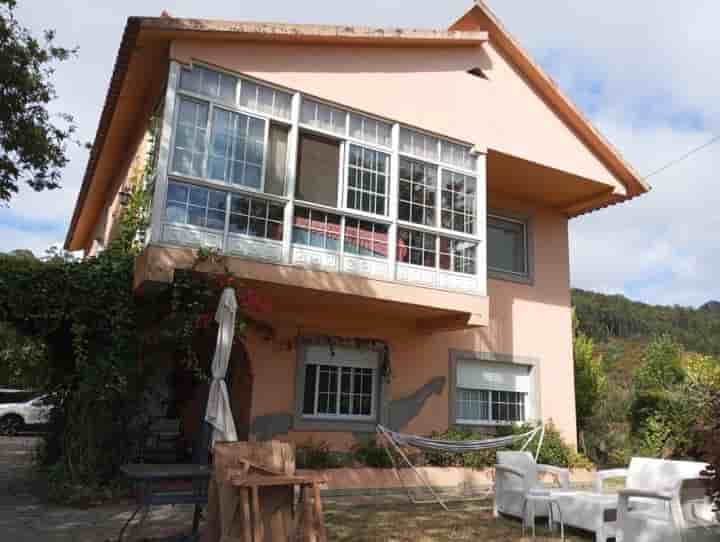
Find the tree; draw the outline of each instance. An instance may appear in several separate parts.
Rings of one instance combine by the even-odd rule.
[[[54,42],[55,34],[53,30],[45,30],[42,41],[36,38],[15,18],[16,0],[0,0],[0,202],[8,202],[14,194],[18,192],[20,183],[24,181],[35,190],[54,189],[60,187],[60,172],[67,163],[66,146],[76,129],[71,116],[65,114],[59,115],[63,126],[56,125],[51,120],[47,106],[57,95],[51,80],[56,62],[65,61],[76,53],[76,49],[72,49],[56,46]]]
[[[575,389],[577,418],[580,431],[584,428],[587,421],[594,413],[597,407],[605,395],[607,388],[607,378],[604,370],[601,356],[595,354],[594,341],[579,331],[574,340]]]

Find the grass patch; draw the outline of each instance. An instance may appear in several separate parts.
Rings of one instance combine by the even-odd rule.
[[[410,503],[390,503],[378,501],[377,505],[353,505],[349,503],[330,503],[325,507],[329,541],[378,542],[451,542],[477,541],[490,542],[531,541],[530,533],[526,531],[526,537],[521,537],[521,522],[505,518],[493,519],[490,501],[459,503],[449,503],[450,512],[445,512],[435,504],[414,505]],[[559,540],[557,528],[553,536],[548,532],[546,522],[538,520],[536,541]],[[586,542],[592,540],[591,533],[568,532],[566,527],[566,540],[573,542]]]

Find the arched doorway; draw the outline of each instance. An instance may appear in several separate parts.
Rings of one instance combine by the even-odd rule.
[[[253,378],[247,349],[242,342],[236,342],[232,350],[226,379],[238,440],[243,441],[248,440],[250,429],[252,400]]]

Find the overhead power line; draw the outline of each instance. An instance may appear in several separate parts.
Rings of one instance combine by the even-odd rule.
[[[689,151],[680,157],[669,162],[660,168],[645,176],[644,179],[648,179],[653,176],[663,172],[673,166],[684,161],[696,153],[712,145],[720,140],[720,135],[719,135],[712,138],[705,143]]]

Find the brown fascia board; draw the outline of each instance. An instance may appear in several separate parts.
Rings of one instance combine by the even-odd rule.
[[[344,26],[238,22],[197,19],[182,19],[167,17],[129,17],[123,35],[92,148],[65,242],[65,249],[70,250],[79,218],[108,132],[127,73],[131,55],[136,46],[141,33],[149,39],[165,40],[180,39],[214,39],[232,41],[256,41],[265,40],[306,43],[333,43],[351,45],[434,46],[438,47],[459,46],[478,46],[488,40],[487,32],[470,32],[447,30],[390,29]]]
[[[213,39],[233,41],[261,41],[316,43],[410,46],[477,46],[488,40],[488,32],[470,31],[414,29],[302,24],[232,21],[162,17],[146,17],[141,19],[141,30],[149,34],[161,36],[168,32],[174,39]]]
[[[473,7],[451,25],[449,29],[467,28],[462,22],[477,9],[490,22],[488,32],[490,41],[512,60],[520,70],[555,110],[572,128],[585,143],[618,177],[625,185],[628,191],[627,197],[621,197],[619,201],[626,201],[649,191],[651,187],[605,138],[563,92],[558,86],[531,57],[502,24],[489,7],[481,0],[475,0]]]
[[[140,19],[132,16],[127,22],[121,41],[113,71],[93,144],[89,156],[87,166],[66,237],[64,249],[69,250],[72,243],[76,226],[88,192],[91,180],[94,174],[98,159],[102,151],[106,137],[126,75],[131,55],[137,41],[140,29]]]

